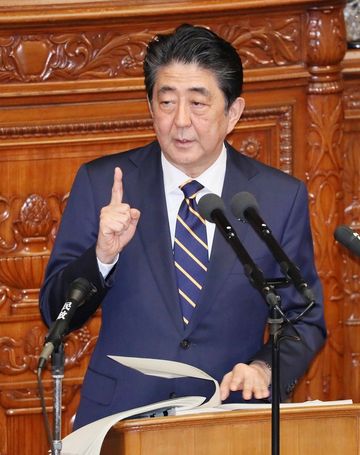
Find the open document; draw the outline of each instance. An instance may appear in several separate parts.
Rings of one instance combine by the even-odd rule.
[[[132,417],[149,416],[181,415],[205,412],[216,412],[236,410],[266,409],[271,408],[271,404],[247,404],[243,403],[221,404],[219,386],[216,380],[203,371],[195,367],[179,362],[155,359],[114,356],[108,357],[125,366],[138,370],[144,374],[168,378],[190,377],[214,381],[215,391],[212,397],[205,402],[205,397],[193,396],[171,399],[124,411],[95,421],[75,431],[63,439],[61,455],[99,455],[104,438],[111,427],[121,420]],[[311,401],[304,403],[289,403],[279,405],[283,407],[292,407],[337,404],[352,404],[351,399],[338,402],[331,402]]]

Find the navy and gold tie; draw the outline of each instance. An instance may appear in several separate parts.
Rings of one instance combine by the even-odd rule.
[[[197,210],[196,195],[203,187],[200,183],[195,180],[191,180],[180,186],[185,198],[180,207],[177,217],[174,248],[174,258],[177,275],[179,297],[182,311],[183,319],[185,326],[189,323],[192,313],[198,302],[202,288],[204,284],[208,265],[208,248],[205,221],[200,215]]]

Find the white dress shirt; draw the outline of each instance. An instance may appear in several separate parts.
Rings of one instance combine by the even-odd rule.
[[[184,194],[179,187],[185,182],[189,180],[188,176],[168,161],[162,152],[161,159],[164,181],[164,186],[167,210],[172,246],[174,245],[176,221],[177,215],[181,204],[184,198]],[[224,146],[217,160],[207,169],[195,179],[205,187],[196,195],[197,203],[204,194],[212,193],[221,196],[225,176],[227,155],[225,145]],[[211,251],[215,230],[216,224],[206,221],[206,225],[209,257],[211,255]],[[118,259],[118,255],[112,264],[105,264],[97,259],[100,272],[105,279],[106,277]]]
[[[189,180],[189,176],[177,168],[168,161],[163,154],[161,155],[164,180],[164,187],[172,245],[174,245],[174,241],[177,215],[181,204],[184,198],[184,193],[179,187],[185,182]],[[197,203],[201,197],[209,193],[213,193],[221,196],[225,176],[227,156],[225,146],[223,146],[223,150],[216,161],[200,175],[195,179],[205,187],[196,195]],[[207,238],[209,255],[210,257],[215,229],[215,223],[206,222]]]

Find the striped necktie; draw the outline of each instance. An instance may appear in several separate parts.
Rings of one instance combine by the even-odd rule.
[[[174,254],[174,258],[177,276],[179,297],[182,311],[183,319],[185,326],[189,323],[192,313],[198,302],[205,280],[208,262],[208,251],[205,221],[197,211],[196,194],[204,187],[198,182],[192,179],[179,187],[183,192],[185,197],[178,212],[175,233]]]

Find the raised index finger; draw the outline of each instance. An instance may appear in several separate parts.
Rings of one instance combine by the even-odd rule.
[[[121,204],[122,202],[123,194],[122,173],[121,169],[118,167],[116,167],[114,173],[114,180],[112,188],[111,199],[110,204],[112,205]]]

